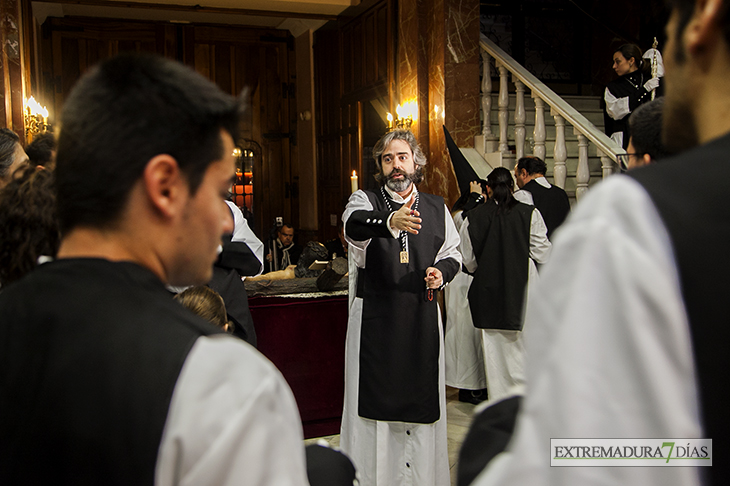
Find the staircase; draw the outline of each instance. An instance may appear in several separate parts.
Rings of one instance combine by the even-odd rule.
[[[600,131],[604,131],[603,112],[600,106],[601,98],[592,96],[562,96],[564,100],[579,112]],[[575,198],[576,178],[579,157],[578,144],[578,138],[572,130],[565,130],[565,142],[567,154],[566,165],[566,180],[564,188],[571,198]],[[553,166],[556,140],[556,132],[555,119],[551,116],[545,116],[545,144],[546,162],[548,166],[547,178],[554,184]],[[525,107],[525,130],[526,134],[524,154],[529,155],[534,154],[535,139],[534,135],[535,119],[535,108],[534,103],[527,103]],[[588,148],[589,187],[602,179],[601,161],[596,146],[591,144]],[[507,129],[510,153],[515,153],[515,124],[514,115],[516,103],[516,94],[510,94],[508,109],[509,115]],[[492,127],[499,127],[498,113],[496,110],[491,110],[490,122]],[[498,95],[492,93],[492,106],[497,106],[498,100]],[[487,158],[497,161],[496,157],[487,156],[487,152],[481,153],[477,151],[486,160]],[[495,148],[492,152],[498,153],[498,137],[495,137]]]
[[[599,97],[571,96],[560,97],[482,34],[480,43],[483,63],[482,92],[482,135],[475,136],[475,150],[464,153],[481,178],[494,167],[501,166],[512,169],[518,157],[534,154],[544,159],[548,167],[548,180],[566,190],[571,198],[579,199],[593,184],[617,171],[616,156],[625,152],[603,133],[603,116]],[[499,86],[495,93],[492,89],[492,70],[499,74]],[[513,93],[510,95],[510,76],[514,85]]]

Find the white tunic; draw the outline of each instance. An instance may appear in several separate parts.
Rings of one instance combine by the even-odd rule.
[[[596,485],[699,485],[696,467],[550,467],[550,438],[702,438],[688,322],[669,236],[650,198],[640,184],[625,176],[614,176],[591,190],[558,232],[551,261],[541,270],[541,278],[528,299],[526,323],[530,330],[525,339],[528,354],[526,394],[514,436],[506,451],[495,458],[473,484],[478,485],[550,485],[573,486]]]
[[[520,189],[515,191],[513,195],[515,199],[522,203],[534,206],[534,202],[532,194],[530,191],[524,189]],[[544,187],[548,189],[552,187],[548,180],[543,176],[534,178],[535,182]]]
[[[479,390],[487,387],[482,342],[482,331],[474,326],[468,300],[468,293],[473,277],[460,271],[444,291],[444,298],[446,315],[445,344],[445,376],[447,385],[457,388],[469,390]],[[456,228],[459,229],[463,223],[463,212],[459,211],[453,217]]]
[[[355,297],[358,269],[365,267],[368,244],[371,240],[357,241],[349,239],[345,231],[345,236],[351,248],[348,253],[350,307],[346,343],[345,376],[345,392],[340,447],[352,460],[356,467],[361,486],[446,486],[450,484],[446,421],[443,345],[443,333],[439,316],[440,347],[439,360],[439,385],[440,419],[432,424],[419,424],[379,421],[361,418],[358,413],[359,364],[362,306],[362,298]],[[459,237],[447,207],[445,210],[445,240],[436,257],[436,261],[453,257],[460,265],[461,257],[457,250]],[[356,191],[351,197],[342,218],[345,225],[353,212],[361,210],[373,211],[373,207],[364,191]],[[400,203],[405,201],[386,187],[391,198]]]
[[[514,388],[523,386],[525,382],[524,365],[525,357],[524,336],[528,326],[524,325],[522,331],[487,329],[482,329],[483,357],[484,355],[488,396],[490,400],[498,400],[509,395]],[[530,292],[530,287],[539,279],[535,262],[544,263],[549,259],[551,244],[547,237],[547,228],[539,210],[535,208],[532,212],[530,224],[530,236],[528,276],[526,294],[526,300]],[[477,263],[468,230],[469,226],[468,215],[460,230],[461,242],[459,248],[463,256],[465,269],[473,273],[477,268]]]
[[[185,361],[174,390],[157,460],[155,479],[155,486],[187,485],[191,486],[208,484],[220,486],[249,485],[269,486],[274,485],[308,485],[301,421],[293,395],[281,374],[266,358],[242,340],[227,335],[220,334],[198,338]]]
[[[225,201],[232,212],[234,220],[234,230],[231,239],[232,242],[245,242],[260,262],[260,269],[256,275],[260,275],[264,267],[264,245],[250,228],[246,219],[240,209],[233,203],[227,200]]]

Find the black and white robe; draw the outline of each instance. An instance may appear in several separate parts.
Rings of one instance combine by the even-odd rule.
[[[460,268],[461,258],[457,250],[459,237],[450,215],[441,198],[421,193],[418,207],[423,223],[418,235],[408,235],[409,264],[400,263],[401,244],[395,231],[389,230],[390,213],[380,193],[357,191],[351,197],[343,216],[346,238],[349,243],[350,307],[346,348],[346,377],[341,446],[355,463],[362,485],[443,485],[449,482],[445,408],[443,358],[443,333],[435,292],[432,301],[428,301],[424,278],[427,267],[434,266],[442,271],[445,283],[450,281]],[[386,188],[394,211],[407,201]],[[417,193],[415,187],[409,198]]]

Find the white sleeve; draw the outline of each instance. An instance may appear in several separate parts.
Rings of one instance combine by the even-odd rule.
[[[444,222],[445,226],[445,236],[444,241],[436,257],[435,262],[451,258],[455,259],[457,261],[460,269],[462,262],[462,257],[458,249],[460,242],[460,237],[450,213],[448,207],[444,206],[444,210],[445,218]]]
[[[549,258],[552,245],[547,236],[547,228],[539,210],[535,208],[532,213],[531,217],[530,238],[530,258],[536,262],[542,264],[546,263]]]
[[[260,275],[264,268],[264,245],[250,228],[247,221],[238,207],[233,203],[229,201],[226,201],[234,217],[234,230],[231,241],[236,242],[244,242],[254,254],[260,263],[260,271],[255,275]]]
[[[528,190],[521,189],[513,193],[513,197],[520,202],[530,205],[534,205],[532,194]]]
[[[458,210],[455,214],[452,215],[456,229],[460,232],[461,227],[463,224],[464,220],[463,216],[463,212],[462,210]]]
[[[464,221],[459,232],[460,238],[459,250],[462,256],[462,262],[467,271],[471,273],[475,272],[477,268],[477,263],[468,230],[469,226],[469,219],[467,215]]]
[[[606,105],[606,112],[613,120],[619,120],[623,118],[631,112],[629,106],[629,97],[616,98],[607,87],[604,93],[604,98]]]
[[[496,457],[472,484],[479,486],[502,484],[540,486],[557,484],[567,486],[622,484],[675,486],[699,484],[697,467],[550,467],[550,438],[693,438],[702,436],[698,412],[698,403],[689,327],[669,236],[654,205],[641,185],[626,176],[615,176],[599,184],[586,195],[556,235],[551,259],[542,269],[539,280],[529,294],[526,315],[526,394],[508,450]]]
[[[158,455],[155,484],[159,486],[214,484],[219,486],[248,485],[308,485],[301,423],[294,397],[284,379],[275,367],[253,348],[241,340],[225,335],[215,335],[198,339],[189,353],[175,387]]]

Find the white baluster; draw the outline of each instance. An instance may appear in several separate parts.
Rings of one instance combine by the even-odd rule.
[[[517,159],[524,157],[524,148],[526,132],[525,125],[526,115],[524,101],[524,94],[525,90],[524,85],[519,79],[515,79],[513,74],[513,78],[516,88],[516,97],[515,120],[515,132],[516,154]]]
[[[579,200],[587,192],[590,175],[588,163],[588,138],[575,130],[578,139],[579,155],[576,176],[576,200]]]
[[[537,97],[533,94],[535,105],[535,111],[534,140],[535,144],[534,146],[533,155],[545,161],[546,148],[545,147],[546,133],[544,113],[544,102],[541,98]]]
[[[602,177],[604,179],[613,174],[614,164],[612,160],[609,156],[605,155],[601,155],[600,158],[602,166]]]
[[[566,166],[567,154],[565,139],[565,122],[562,116],[557,114],[553,114],[555,120],[556,138],[554,150],[554,181],[557,186],[564,189],[566,180],[567,172]]]
[[[506,67],[500,64],[499,63],[498,68],[500,76],[499,98],[498,102],[499,110],[499,127],[500,131],[499,146],[499,152],[505,155],[509,153],[508,138],[508,111],[509,105],[508,82],[508,72]]]
[[[491,126],[491,112],[492,98],[491,100],[492,84],[490,62],[491,57],[487,51],[481,50],[483,74],[482,72],[481,97],[481,102],[483,118],[483,127],[482,134],[485,138],[492,135]]]

